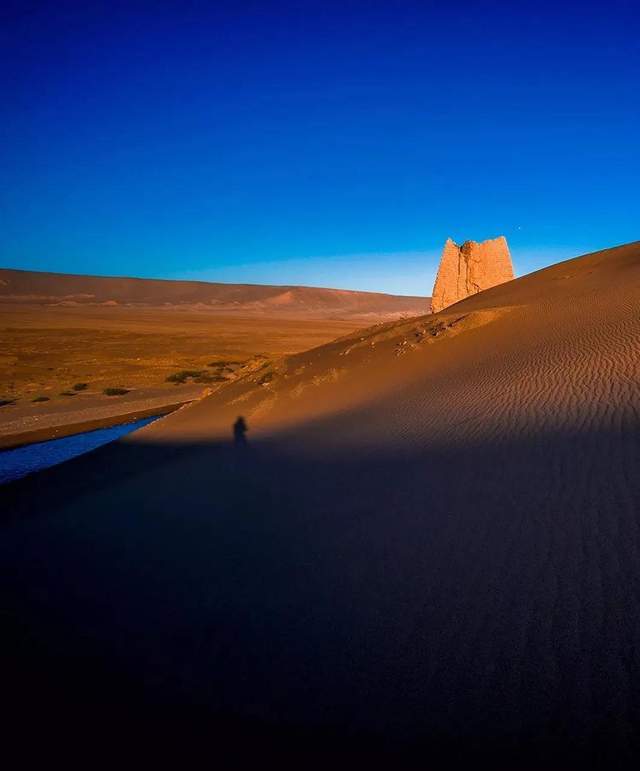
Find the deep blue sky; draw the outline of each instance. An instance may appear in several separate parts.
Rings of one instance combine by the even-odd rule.
[[[447,235],[459,240],[507,235],[519,274],[573,255],[640,238],[640,10],[635,2],[427,2],[241,2],[30,2],[3,3],[0,13],[0,169],[0,265],[37,270],[275,283],[299,283],[429,294],[439,249]]]

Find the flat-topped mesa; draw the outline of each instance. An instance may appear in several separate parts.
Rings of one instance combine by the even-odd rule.
[[[505,236],[500,237],[482,242],[466,241],[460,247],[449,237],[445,243],[432,295],[432,312],[436,313],[453,304],[471,295],[513,279],[514,273],[510,253]]]

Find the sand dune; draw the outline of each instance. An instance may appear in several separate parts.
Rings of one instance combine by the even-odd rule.
[[[45,725],[53,703],[60,715],[93,720],[148,721],[149,736],[166,724],[180,737],[223,753],[293,753],[307,761],[353,751],[354,762],[419,760],[423,767],[583,768],[632,766],[640,747],[640,528],[640,242],[570,260],[475,295],[437,314],[382,324],[264,366],[113,446],[5,490],[6,509],[13,514],[3,532],[1,597],[14,658],[7,680],[18,715]],[[231,443],[231,424],[241,413],[250,427],[247,446]]]
[[[371,327],[305,353],[288,357],[236,383],[175,419],[152,426],[136,436],[140,441],[202,439],[228,435],[229,418],[236,412],[243,412],[257,433],[279,433],[285,425],[329,420],[339,424],[342,439],[352,422],[355,427],[354,444],[359,447],[365,441],[403,444],[442,441],[447,445],[516,437],[548,430],[575,430],[626,425],[623,420],[636,417],[640,337],[638,333],[637,276],[640,247],[634,244],[568,261],[472,297],[437,314]],[[321,443],[332,442],[333,429],[320,432],[314,427]]]

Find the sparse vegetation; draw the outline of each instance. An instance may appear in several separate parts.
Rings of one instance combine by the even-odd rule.
[[[243,362],[235,360],[223,360],[219,361],[212,362],[207,365],[209,367],[213,367],[217,368],[224,369],[230,368],[236,366],[242,366]]]
[[[0,399],[0,407],[9,405],[15,403],[16,399]]]
[[[323,344],[356,328],[359,322],[315,320],[260,319],[259,323],[247,324],[247,318],[177,312],[171,314],[172,348],[167,347],[167,311],[162,308],[151,308],[143,316],[136,310],[122,306],[112,309],[106,325],[103,308],[88,305],[84,307],[29,307],[16,327],[16,314],[11,307],[0,309],[0,325],[3,329],[0,362],[0,398],[32,406],[34,412],[41,413],[59,403],[62,408],[69,398],[58,396],[60,392],[69,390],[81,395],[84,403],[90,393],[102,396],[105,386],[122,383],[129,389],[152,389],[161,385],[171,393],[166,377],[182,371],[231,376],[257,367],[255,356],[261,352],[271,358]],[[182,385],[176,386],[175,392],[198,385],[196,379],[187,377]],[[50,396],[49,404],[32,404],[32,399],[41,393]],[[225,380],[204,380],[203,387],[218,388]],[[76,381],[87,382],[87,389],[80,391],[74,389]],[[55,315],[55,324],[50,326],[51,314]]]
[[[210,373],[204,370],[184,370],[171,374],[166,378],[166,382],[170,382],[176,385],[183,384],[190,381],[200,384],[223,382],[227,380],[234,370],[231,366],[226,363],[216,362],[206,366],[214,366],[218,368],[218,372]]]
[[[87,383],[77,383],[73,385],[73,389],[78,392],[83,391],[87,389],[88,385]]]
[[[113,396],[124,395],[128,393],[129,389],[118,387],[108,387],[103,390],[103,393],[108,396]]]
[[[32,400],[35,403],[46,402],[50,400],[50,397],[42,395],[37,397]]]
[[[165,382],[171,382],[175,384],[183,384],[190,379],[200,378],[208,374],[202,370],[182,370],[167,377]]]
[[[64,391],[59,394],[60,396],[64,396],[71,397],[76,395],[76,392],[74,391]]]

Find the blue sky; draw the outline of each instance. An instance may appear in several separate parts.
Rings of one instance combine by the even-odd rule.
[[[441,247],[447,235],[459,241],[507,235],[518,274],[582,253],[639,238],[640,12],[634,2],[581,3],[477,2],[240,2],[27,2],[3,3],[0,13],[0,169],[0,265],[27,269],[265,283],[294,283],[428,295]]]

